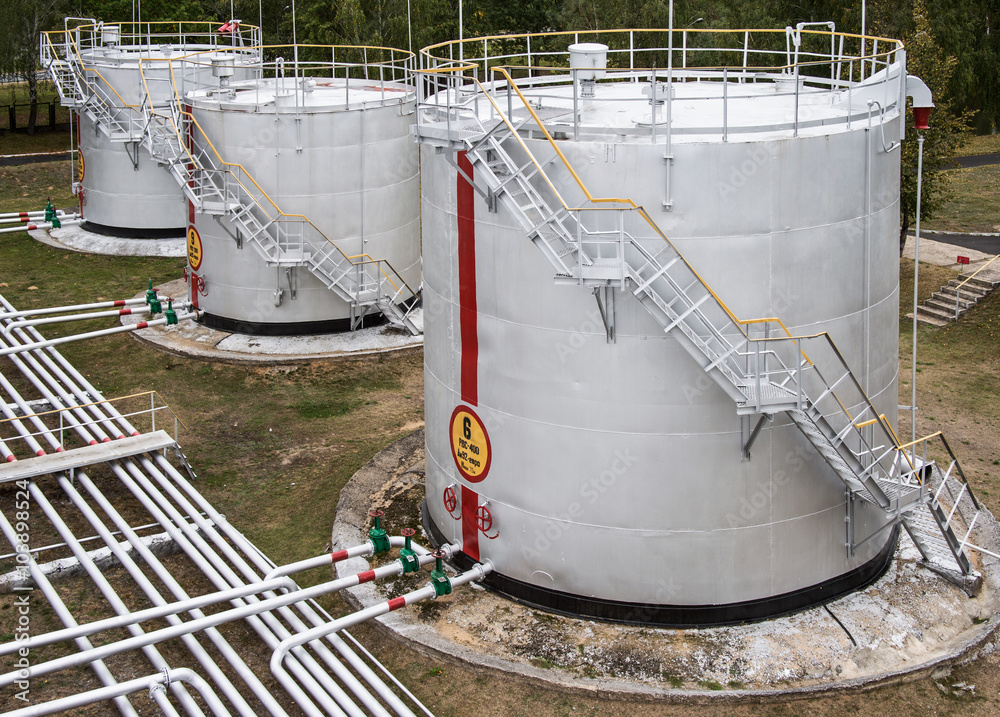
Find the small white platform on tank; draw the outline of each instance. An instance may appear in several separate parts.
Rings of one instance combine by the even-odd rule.
[[[28,234],[38,241],[57,248],[78,252],[118,256],[164,257],[177,258],[186,256],[187,252],[185,237],[162,239],[134,239],[115,237],[89,232],[78,225],[56,229],[32,231]]]
[[[347,358],[423,347],[423,336],[413,336],[406,332],[386,324],[349,332],[293,336],[261,336],[232,333],[210,328],[190,320],[173,326],[158,326],[134,331],[131,335],[166,352],[201,359],[234,363],[272,364],[302,362],[326,358]],[[182,278],[157,287],[161,296],[168,296],[177,300],[185,298],[188,294],[188,285]],[[144,315],[127,315],[121,318],[123,326],[149,319]],[[410,315],[416,325],[422,329],[422,309],[417,309]]]
[[[566,617],[527,607],[474,585],[425,605],[399,610],[377,619],[383,627],[421,652],[440,653],[478,667],[506,672],[514,679],[536,680],[591,694],[617,693],[680,701],[714,698],[757,698],[795,693],[809,693],[898,680],[994,649],[992,641],[1000,624],[1000,561],[982,559],[983,588],[975,599],[918,563],[919,554],[904,531],[889,571],[871,586],[828,604],[844,628],[822,606],[754,624],[702,629],[672,629],[621,625]],[[366,541],[370,507],[384,510],[383,525],[393,535],[402,527],[420,526],[419,504],[424,492],[423,461],[424,435],[421,429],[390,446],[354,475],[342,492],[331,537],[334,550]],[[355,607],[368,606],[427,584],[426,572],[378,583],[368,583],[340,593]],[[1000,536],[994,517],[985,512],[976,537],[987,548],[996,551]],[[368,569],[364,558],[337,563],[339,577]],[[683,582],[683,576],[662,576],[665,591]],[[427,537],[419,527],[416,541],[427,545]]]

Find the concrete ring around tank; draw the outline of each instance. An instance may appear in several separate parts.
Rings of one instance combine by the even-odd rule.
[[[178,356],[232,364],[271,365],[305,363],[320,360],[349,359],[398,352],[421,351],[423,346],[423,336],[412,336],[385,323],[356,331],[330,334],[295,336],[262,336],[227,332],[211,328],[201,323],[189,321],[182,325],[149,327],[130,333],[135,339],[166,353]],[[189,296],[189,285],[183,278],[157,286],[160,297],[169,297],[178,303]],[[141,315],[121,316],[122,325],[134,324],[148,317]],[[416,308],[413,319],[419,322],[421,310]],[[145,296],[141,291],[136,298]]]
[[[592,695],[604,694],[683,702],[729,699],[792,699],[831,690],[854,689],[919,679],[960,660],[974,659],[993,650],[998,624],[1000,562],[983,563],[984,587],[975,599],[918,564],[916,551],[904,533],[884,575],[866,588],[829,603],[783,617],[742,625],[696,629],[670,629],[614,624],[541,612],[475,585],[432,603],[390,613],[377,619],[377,629],[420,652],[439,659],[502,672],[512,678]],[[367,538],[369,508],[376,505],[386,513],[382,524],[392,535],[402,527],[416,527],[420,544],[430,543],[420,515],[424,492],[423,466],[424,432],[420,429],[386,448],[355,474],[342,491],[332,532],[333,549],[360,544]],[[427,577],[419,574],[353,587],[341,594],[354,608],[366,607],[424,584]],[[992,550],[1000,540],[995,519],[989,514],[979,538]],[[369,569],[368,560],[357,558],[337,564],[338,578]]]

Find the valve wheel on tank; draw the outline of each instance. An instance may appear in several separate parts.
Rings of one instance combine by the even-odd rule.
[[[493,523],[493,518],[491,512],[486,505],[482,505],[477,508],[476,517],[479,530],[484,533],[488,533],[492,527]]]
[[[457,497],[454,489],[451,485],[445,488],[443,495],[443,502],[446,509],[453,517],[457,517],[454,514],[458,504]]]

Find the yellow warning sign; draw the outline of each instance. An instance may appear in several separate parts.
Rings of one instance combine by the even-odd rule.
[[[84,156],[81,150],[78,149],[77,152],[77,172],[78,176],[76,181],[82,181],[84,177],[85,173],[85,163]]]
[[[203,255],[202,243],[197,229],[193,226],[189,226],[187,237],[187,244],[188,258],[190,266],[193,271],[198,271],[202,263]]]
[[[475,483],[484,480],[489,471],[491,462],[491,448],[489,438],[483,423],[473,410],[466,406],[458,406],[453,413],[451,420],[450,438],[453,457],[460,472],[468,481]]]

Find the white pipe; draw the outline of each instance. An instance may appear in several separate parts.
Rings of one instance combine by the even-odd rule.
[[[283,686],[293,697],[310,717],[325,717],[323,712],[310,703],[302,690],[291,678],[284,668],[282,663],[290,650],[326,636],[337,631],[348,628],[413,603],[429,599],[436,599],[436,590],[432,584],[423,588],[356,612],[284,640],[273,653],[270,663],[271,671]],[[492,571],[492,564],[488,561],[474,565],[470,570],[460,574],[451,580],[452,588],[457,587],[473,580],[481,580]]]
[[[21,647],[33,650],[43,646],[94,634],[109,630],[126,627],[131,624],[165,617],[224,602],[268,590],[285,590],[291,592],[299,589],[298,585],[289,578],[279,578],[258,583],[216,592],[202,596],[180,600],[162,605],[77,626],[32,636],[24,640],[0,644],[0,656],[17,652]]]
[[[231,714],[202,677],[188,668],[175,668],[168,671],[131,680],[112,686],[105,687],[27,707],[6,713],[5,717],[35,717],[69,711],[90,704],[114,698],[122,698],[126,695],[147,689],[151,692],[175,681],[185,682],[193,688],[205,701],[215,716],[227,716]]]
[[[100,535],[119,562],[136,582],[155,606],[166,607],[167,602],[135,562],[134,558],[125,551],[94,511],[65,476],[60,476],[59,482],[64,492]],[[220,688],[241,715],[251,715],[255,713],[233,684],[194,637],[188,634],[181,638],[185,645]],[[223,649],[221,654],[241,673],[248,668],[242,659],[232,660],[233,653]],[[138,621],[133,619],[134,615],[127,610],[116,610],[131,631],[137,626]],[[217,646],[228,643],[215,631],[207,631],[207,636]],[[150,567],[158,562],[147,547],[141,555]],[[183,624],[177,614],[167,614],[166,619],[172,624]],[[134,535],[129,538],[133,545],[146,545]],[[191,614],[196,617],[203,616],[200,611],[191,609]],[[93,485],[86,474],[78,474],[88,480],[88,485]]]
[[[44,222],[37,224],[23,224],[19,226],[7,228],[0,228],[0,234],[24,231],[41,230],[46,230],[54,228],[51,222]],[[62,227],[81,225],[85,220],[81,218],[60,221]]]
[[[98,506],[126,536],[146,563],[176,598],[186,601],[190,597],[169,571],[136,536],[128,524],[106,497],[86,474],[79,474],[80,482],[94,499]],[[243,678],[250,689],[261,701],[270,714],[286,717],[286,713],[267,688],[262,685],[253,672],[225,639],[213,628],[205,630],[205,634],[225,658]],[[188,611],[196,618],[203,617],[203,613],[195,608]],[[124,473],[119,466],[115,468],[120,477]]]
[[[31,352],[20,354],[11,354],[11,360],[48,400],[54,407],[68,409],[61,414],[78,435],[92,445],[102,441],[110,441],[109,433],[123,439],[124,433],[114,426],[94,403],[92,398],[101,394],[84,380],[87,390],[72,388],[73,380],[65,372],[53,363],[48,354],[57,358],[75,378],[80,379],[80,373],[72,368],[58,352],[49,347],[48,352],[38,351],[38,357],[55,375],[55,379]],[[139,433],[113,406],[106,404],[110,413],[125,427],[125,431],[133,436]],[[22,336],[27,333],[44,340],[37,330],[30,328],[18,331]],[[96,438],[83,429],[83,425],[91,425],[96,433]],[[58,440],[49,438],[57,448],[57,452],[62,450]],[[25,367],[22,358],[33,368],[34,372]],[[46,389],[46,382],[53,388],[54,394]],[[96,422],[103,423],[103,430],[97,426]],[[86,410],[78,404],[88,405]],[[0,295],[0,302],[7,303]],[[45,383],[38,377],[45,376]],[[91,422],[90,416],[97,420]]]
[[[906,87],[906,95],[913,99],[912,106],[918,108],[932,108],[935,106],[932,99],[932,92],[923,80],[916,76],[910,75],[906,75],[905,85]],[[902,113],[905,108],[900,108]]]
[[[58,453],[62,451],[57,438],[49,432],[47,428],[23,399],[2,373],[0,373],[0,385],[14,401],[14,402],[36,428],[46,437]],[[36,456],[46,455],[46,452],[31,433],[23,425],[23,421],[19,419],[7,405],[7,403],[0,404],[0,409],[7,418],[18,418],[11,423]]]
[[[322,669],[307,651],[297,651],[296,656],[317,680],[307,684],[320,700],[329,705],[328,695],[333,695],[340,707],[352,714],[360,714],[355,704],[344,694],[340,684],[331,679],[329,673]],[[315,648],[323,661],[344,685],[375,715],[387,715],[386,711],[344,666],[323,644]],[[246,579],[255,582],[260,578],[228,542],[214,530],[197,531],[187,524],[179,527],[189,532],[193,543],[206,546],[204,535],[214,542],[217,548]],[[194,507],[177,488],[177,483],[187,484],[183,476],[161,456],[157,455],[158,463],[172,476],[169,480],[146,458],[141,459],[146,470],[155,477],[163,491],[184,510]],[[273,650],[283,638],[306,628],[299,617],[285,606],[277,611],[289,623],[291,630],[267,612],[260,618],[272,625],[273,634],[264,636]],[[234,583],[239,582],[241,578],[212,551],[208,550],[208,558],[220,561],[216,567]],[[259,554],[238,531],[233,530],[227,535],[251,556]],[[390,702],[400,700],[379,679],[372,686],[380,697]],[[165,498],[163,507],[172,513],[177,509]],[[304,613],[311,612],[306,603],[295,606]],[[200,516],[192,516],[197,525],[206,520]],[[402,715],[412,714],[401,702]],[[136,475],[140,483],[148,482],[144,476]],[[225,530],[227,525],[223,517],[218,515]],[[325,694],[317,689],[320,684],[327,690]],[[290,666],[296,670],[300,664],[294,661]],[[164,496],[153,489],[149,493]],[[248,602],[257,600],[248,597]]]
[[[206,506],[206,515],[214,514],[213,520],[220,526],[227,539],[241,548],[255,563],[262,572],[275,567],[239,531],[232,528],[210,503],[163,456],[156,454],[155,459],[171,479],[162,481],[163,487],[170,492],[173,498],[187,508],[194,508],[177,489],[178,484],[199,505]],[[337,651],[375,692],[400,715],[407,717],[414,714],[365,662],[359,658],[339,636],[333,635],[328,639]],[[305,601],[294,606],[315,626],[327,624],[330,618],[327,614],[320,615]],[[316,648],[327,664],[337,672],[341,665],[321,643]],[[361,689],[349,672],[346,685],[362,700],[369,699],[369,693]],[[291,620],[295,630],[305,630],[305,625],[293,614],[287,611],[283,615]],[[248,579],[257,579],[253,570],[242,560],[238,563]],[[401,537],[390,538],[390,544],[405,545],[405,539]],[[414,551],[429,556],[429,551],[420,546],[416,546]],[[446,555],[450,556],[458,547],[445,546]],[[230,549],[229,543],[222,541],[219,546],[224,550]],[[213,539],[218,534],[212,530]]]
[[[73,394],[62,394],[72,400],[72,395],[85,404],[92,403],[92,398],[101,395],[99,391],[63,357],[54,349],[50,348],[46,351],[36,352],[42,364],[55,374],[55,376],[67,386],[72,387],[75,380],[78,384]],[[126,433],[134,436],[140,434],[135,428],[112,404],[103,404],[107,412],[120,424],[124,427]],[[45,369],[39,365],[32,354],[28,354],[24,357],[39,372],[48,375]],[[30,328],[20,334],[28,334],[40,340],[45,339],[36,329]],[[90,405],[91,416],[100,417],[100,412],[96,406]],[[50,378],[50,383],[61,393],[61,386]],[[18,357],[13,355],[10,359],[20,366]],[[0,303],[9,306],[8,302],[0,295]],[[112,426],[107,426],[113,433],[120,433]],[[86,416],[82,409],[75,409],[81,412]],[[143,300],[129,300],[142,302]]]
[[[133,306],[146,303],[144,298],[132,298],[132,299],[108,301],[84,304],[71,305],[16,311],[15,310],[0,312],[0,319],[11,319],[29,316],[33,316],[84,310],[118,307]],[[3,301],[4,306],[10,306],[9,302]]]
[[[27,319],[12,321],[4,326],[2,330],[4,334],[8,334],[12,330],[34,326],[51,324],[130,315],[146,314],[150,309],[141,307],[136,309],[126,308],[117,311],[93,312],[64,316],[35,319]]]
[[[166,324],[168,319],[165,317],[147,322],[141,322],[134,325],[122,326],[42,341],[0,349],[0,356],[43,348],[91,338],[128,332]],[[178,321],[198,318],[200,312],[192,310],[192,312],[177,314]]]
[[[158,576],[175,594],[184,598],[188,597],[169,573],[138,538],[127,524],[84,474],[79,473],[80,480],[94,494],[105,513],[113,519],[132,544],[136,546],[145,561],[154,568]],[[252,676],[252,672],[226,641],[214,630],[205,631],[207,635],[226,658],[236,669],[238,673]],[[275,715],[286,715],[283,709],[256,678],[245,677],[247,683],[262,702]],[[23,367],[17,356],[11,356],[12,360],[16,361],[24,373],[40,391],[54,401],[42,380]],[[54,349],[49,349],[53,356],[66,365],[69,372],[79,377],[79,373]],[[83,395],[85,390],[73,386],[73,380],[54,367],[69,388]],[[38,367],[39,373],[51,384],[62,390],[44,368]],[[95,443],[92,433],[80,426],[78,430],[83,439]],[[81,382],[87,386],[94,396],[101,396],[84,378]],[[243,699],[235,693],[234,704],[240,705]],[[114,466],[120,477],[126,476],[119,466]],[[7,301],[0,295],[0,302],[12,309]],[[226,678],[222,675],[220,684],[226,684]],[[33,328],[28,330],[33,333],[39,335]]]
[[[365,543],[345,549],[287,564],[273,569],[265,575],[264,580],[269,580],[281,576],[294,574],[318,567],[332,565],[352,558],[369,556],[374,553],[374,546],[370,540]],[[405,547],[405,538],[398,536],[390,536],[389,541],[392,547]],[[411,541],[411,548],[418,554],[428,554],[429,550]]]
[[[911,441],[916,442],[916,423],[917,401],[916,381],[917,375],[917,328],[919,285],[919,258],[920,220],[922,189],[922,166],[924,138],[921,133],[918,137],[918,167],[914,253],[914,298],[912,356],[911,395]],[[916,447],[914,442],[913,455],[915,456]]]
[[[267,564],[266,560],[252,545],[247,543],[244,537],[234,530],[230,535],[235,535],[239,540],[235,541],[242,545],[250,558],[255,561],[266,566],[266,570],[272,568],[273,564]],[[350,661],[352,659],[361,662],[362,667],[370,673],[370,669],[352,652],[350,652],[349,648],[338,638],[337,642],[344,646],[342,649],[338,646],[338,650],[345,651],[347,652],[347,657]],[[384,697],[387,699],[396,698],[388,689],[384,683],[372,673],[370,682],[374,682],[377,683],[377,687],[381,688],[380,692],[384,691],[389,693]],[[316,615],[312,608],[307,605],[301,605],[297,608],[308,615],[313,622],[323,620],[320,616]],[[56,351],[52,350],[51,352],[52,356],[62,363],[66,363],[64,358],[59,355]],[[69,372],[79,376],[78,372],[67,364],[67,369]],[[171,466],[163,460],[163,465],[167,467],[172,472],[176,473],[172,466]],[[405,714],[412,714],[404,705],[402,713]],[[85,378],[80,377],[81,384],[82,383],[89,386],[89,382],[87,382]],[[331,655],[330,658],[323,657],[329,662],[331,659],[336,660]],[[147,460],[147,469],[153,468],[152,467]],[[175,475],[183,481],[183,477],[178,474]],[[249,570],[249,566],[245,566],[244,571]],[[193,491],[189,484],[187,490]],[[193,494],[200,496],[195,490]],[[322,675],[328,679],[328,675],[324,674]],[[31,332],[37,334],[32,328]],[[159,459],[163,457],[160,456],[155,456]],[[364,695],[370,697],[367,692]],[[120,477],[124,473],[122,470]],[[224,527],[229,527],[227,526],[223,523]],[[423,547],[418,549],[422,551]],[[400,537],[399,541],[403,541]],[[337,666],[340,666],[338,661]],[[218,557],[214,555],[211,557]],[[297,618],[294,619],[298,622]],[[2,300],[1,296],[0,300]]]
[[[220,589],[237,585],[242,582],[230,565],[207,544],[205,535],[210,538],[233,564],[239,565],[242,561],[238,553],[198,516],[192,516],[203,534],[192,526],[169,500],[152,485],[148,477],[143,475],[134,461],[129,461],[123,466],[114,467],[115,472],[125,485],[164,526],[174,539],[193,560],[199,561],[206,576]],[[332,694],[341,706],[353,716],[363,714],[324,669],[318,665],[313,657],[304,651],[300,651],[295,655],[299,661],[291,663],[291,667],[302,680],[310,681],[310,674],[316,678],[309,683],[310,690],[325,696]],[[257,610],[251,610],[248,622],[269,647],[273,648],[290,632],[275,615]],[[172,497],[178,494],[155,466],[147,459],[140,459],[145,470],[156,477],[160,484],[168,489]],[[338,677],[348,683],[354,679],[333,656],[324,659]],[[253,609],[262,602],[252,595],[237,602]],[[286,608],[281,614],[295,627],[297,618]],[[289,597],[290,602],[300,599],[297,594]],[[332,714],[341,714],[342,710],[336,709]],[[253,583],[260,579],[254,575]],[[186,509],[185,503],[181,503],[181,508]]]
[[[40,217],[44,221],[45,212],[39,212],[37,213],[22,213],[11,216],[0,216],[0,224],[7,223],[25,223],[37,221]],[[64,218],[71,219],[80,217],[75,213],[67,213],[62,210],[56,210],[56,216],[61,220]]]
[[[34,583],[40,589],[54,611],[64,625],[71,627],[77,624],[72,615],[46,576],[38,567],[33,556],[29,556],[27,565]],[[106,686],[115,685],[117,681],[102,661],[85,659],[102,683]],[[2,511],[0,511],[0,529],[12,546],[20,545],[15,532]],[[137,713],[125,697],[117,697],[114,702],[124,717],[138,717]],[[90,651],[94,646],[85,637],[74,640],[79,650]],[[20,669],[11,673],[15,678],[6,684],[13,684],[19,680],[27,680],[30,674],[30,668],[22,668],[29,671],[26,675]]]
[[[237,620],[250,617],[304,600],[335,592],[361,584],[360,576],[354,575],[307,588],[288,594],[280,595],[251,604],[247,604],[126,639],[92,648],[85,653],[77,653],[34,664],[27,668],[27,677],[19,677],[17,671],[0,675],[0,687],[8,686],[17,680],[49,674],[61,670],[104,659],[111,656]],[[402,565],[398,561],[374,569],[375,580],[402,575]],[[434,558],[429,555],[418,558],[423,566],[433,562]],[[282,644],[276,641],[275,648]]]
[[[294,574],[318,567],[336,564],[338,562],[356,557],[371,556],[374,552],[374,546],[370,540],[366,543],[343,550],[336,551],[315,557],[298,561],[275,568],[264,576],[264,581],[268,581],[277,577]]]
[[[15,218],[30,216],[44,216],[45,210],[32,210],[24,212],[8,212],[0,213],[0,219]],[[61,209],[56,211],[62,211]]]
[[[22,355],[12,353],[9,358],[22,373],[53,407],[63,410],[61,415],[76,434],[83,440],[91,445],[99,443],[92,434],[86,431],[76,414],[81,413],[86,421],[86,413],[80,408],[73,405],[77,403],[69,394],[65,394],[62,387],[49,377],[49,382],[59,394],[53,393],[46,384],[25,365],[24,358],[36,370],[41,374],[48,375],[30,353]],[[41,426],[42,433],[58,453],[63,450],[59,440],[40,420],[37,416],[33,415],[31,420]],[[11,391],[4,377],[0,374],[0,382],[7,390]],[[25,407],[21,408],[27,413],[34,413]],[[102,431],[99,435],[110,440]],[[7,345],[19,346],[16,343]],[[66,397],[71,398],[67,403]]]
[[[36,505],[40,507],[60,536],[67,544],[79,563],[98,589],[113,611],[119,614],[128,614],[128,608],[118,595],[87,553],[79,544],[74,535],[37,485],[32,481],[29,485],[29,491]],[[170,666],[154,646],[150,645],[143,648],[143,652],[155,670],[168,670]],[[173,692],[189,713],[198,708],[183,686],[179,685]],[[165,713],[176,713],[166,696],[158,691],[150,696]],[[140,626],[134,624],[127,626],[132,635],[141,635],[145,633]],[[110,541],[116,546],[118,541]]]

